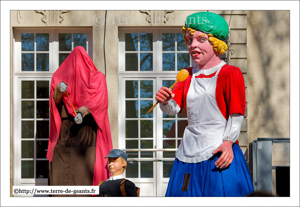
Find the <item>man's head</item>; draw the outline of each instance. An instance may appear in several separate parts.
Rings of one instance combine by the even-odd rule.
[[[127,166],[127,156],[125,152],[121,150],[117,149],[114,149],[110,151],[109,155],[108,155],[104,158],[108,158],[108,168],[109,170],[112,174],[112,176],[120,175],[123,174],[123,173]]]
[[[209,12],[200,12],[189,15],[186,20],[185,25],[182,29],[182,33],[184,34],[184,38],[186,45],[188,44],[188,40],[187,35],[194,35],[194,31],[199,31],[203,33],[207,34],[210,43],[213,47],[214,51],[218,53],[219,54],[224,54],[228,47],[224,41],[227,39],[229,32],[228,24],[224,18],[217,14]]]

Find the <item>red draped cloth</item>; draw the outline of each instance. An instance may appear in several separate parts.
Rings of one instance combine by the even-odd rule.
[[[53,75],[51,83],[49,103],[50,109],[50,133],[47,156],[50,162],[52,161],[54,149],[58,140],[61,126],[61,118],[53,97],[54,92],[56,85],[63,81],[68,85],[66,92],[69,94],[69,97],[64,93],[63,101],[68,113],[75,117],[76,116],[71,103],[72,102],[75,109],[85,105],[89,110],[97,125],[96,153],[94,169],[93,185],[97,185],[101,180],[105,180],[109,178],[110,174],[106,167],[108,162],[104,158],[112,148],[111,134],[109,120],[107,111],[108,107],[108,95],[106,81],[104,74],[97,70],[95,66],[83,47],[79,46],[74,48],[74,49]]]

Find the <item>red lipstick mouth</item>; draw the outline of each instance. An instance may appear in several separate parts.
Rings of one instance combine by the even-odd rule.
[[[192,51],[193,58],[194,57],[196,57],[202,53],[197,51]]]

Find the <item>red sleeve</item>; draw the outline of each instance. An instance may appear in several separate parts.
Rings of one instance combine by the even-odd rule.
[[[175,86],[172,91],[175,95],[173,98],[173,99],[182,110],[183,102],[183,98],[182,100],[183,94],[183,90],[184,82],[178,82]]]
[[[228,65],[224,65],[218,76],[216,90],[216,100],[220,110],[224,117],[225,117],[227,121],[230,115],[236,113],[244,115],[245,113],[246,102],[245,87],[243,75],[241,71],[238,67]]]
[[[180,108],[182,112],[183,108],[184,105],[185,107],[185,100],[187,92],[187,83],[189,87],[189,85],[190,79],[191,81],[192,71],[193,67],[188,67],[190,68],[184,68],[187,69],[189,72],[189,76],[186,80],[182,82],[178,82],[175,86],[172,91],[175,95],[175,97],[173,99],[177,104]]]

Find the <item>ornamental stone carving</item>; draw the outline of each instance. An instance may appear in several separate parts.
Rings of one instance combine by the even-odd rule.
[[[147,15],[146,20],[148,24],[155,25],[161,25],[166,24],[169,19],[168,15],[169,13],[173,13],[175,11],[171,10],[158,11],[154,10],[155,11],[147,10],[138,10],[141,11],[139,12]]]
[[[37,13],[42,15],[41,20],[44,23],[48,26],[59,26],[64,20],[64,16],[62,15],[71,11],[69,10],[33,10]]]
[[[47,18],[46,14],[46,10],[35,10],[35,12],[42,15],[41,20],[43,23],[47,23],[46,17]]]

